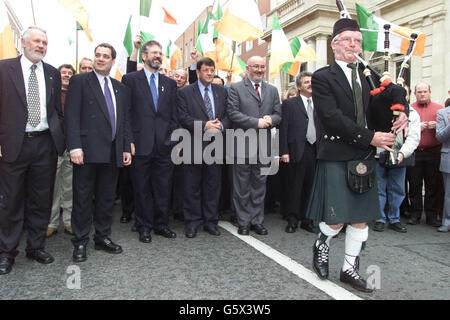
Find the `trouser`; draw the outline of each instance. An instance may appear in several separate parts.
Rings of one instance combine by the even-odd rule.
[[[63,223],[65,227],[71,227],[72,199],[73,195],[72,190],[72,184],[73,166],[70,160],[70,154],[66,150],[63,155],[58,157],[57,168],[55,180],[52,209],[49,226],[50,227],[57,229],[59,225],[60,212],[60,208],[62,208]]]

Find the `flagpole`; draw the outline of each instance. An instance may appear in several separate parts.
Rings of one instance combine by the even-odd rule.
[[[76,67],[75,65],[76,73],[80,72],[79,71],[78,54],[78,30],[79,32],[78,27],[78,22],[76,22]]]
[[[34,11],[33,0],[30,0],[31,4],[31,5],[33,20],[34,25],[36,25],[35,15]]]

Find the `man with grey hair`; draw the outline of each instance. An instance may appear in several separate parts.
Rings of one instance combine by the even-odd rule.
[[[11,270],[16,256],[21,234],[24,226],[28,234],[26,249],[26,257],[44,264],[52,263],[55,259],[44,250],[45,235],[51,212],[52,198],[57,160],[57,154],[62,155],[64,148],[64,139],[62,127],[61,96],[61,78],[58,70],[42,61],[46,54],[48,40],[46,32],[41,28],[33,26],[27,29],[23,35],[21,42],[25,54],[15,58],[0,61],[0,132],[0,274],[8,274]]]
[[[135,226],[139,233],[139,240],[144,243],[151,243],[151,229],[155,234],[170,238],[175,238],[177,234],[168,228],[169,219],[168,214],[172,184],[173,166],[170,155],[174,142],[170,141],[171,132],[177,128],[177,105],[176,101],[177,95],[177,85],[175,81],[157,72],[162,64],[162,48],[159,42],[152,40],[143,45],[141,56],[144,62],[144,69],[140,71],[126,74],[122,79],[122,83],[128,87],[130,92],[130,119],[133,130],[133,151],[134,157],[131,169],[131,176],[135,200],[135,213],[136,219]]]
[[[238,226],[238,233],[242,235],[249,235],[249,229],[253,230],[260,235],[267,235],[269,231],[263,226],[264,216],[264,201],[266,190],[266,175],[261,174],[261,170],[268,165],[261,162],[262,158],[255,156],[260,154],[259,150],[262,145],[267,147],[266,151],[270,153],[271,139],[270,129],[278,125],[281,120],[281,111],[279,94],[277,89],[263,80],[266,68],[266,60],[259,56],[254,56],[248,59],[247,65],[248,77],[244,80],[230,85],[227,108],[228,117],[232,122],[233,129],[242,129],[248,131],[255,130],[259,135],[255,155],[250,154],[250,143],[246,140],[244,150],[235,150],[235,157],[239,158],[244,161],[244,164],[235,163],[233,169],[233,203],[236,211]]]
[[[313,269],[322,280],[328,278],[328,264],[330,241],[347,224],[345,240],[345,255],[340,274],[340,281],[348,284],[359,291],[372,292],[373,290],[359,274],[359,254],[368,236],[367,222],[379,219],[380,215],[378,194],[375,179],[375,146],[390,151],[395,139],[395,134],[372,130],[377,113],[371,106],[370,89],[367,81],[358,66],[356,55],[361,53],[362,36],[357,21],[344,18],[334,23],[332,47],[335,60],[332,65],[317,70],[312,76],[312,94],[315,110],[321,126],[321,134],[318,142],[317,165],[311,199],[307,211],[307,217],[319,223],[320,232],[313,246]],[[407,117],[403,112],[394,126],[395,130],[404,129],[407,125]]]
[[[90,72],[93,70],[93,63],[92,59],[84,57],[80,62],[79,65],[79,73],[83,73]]]
[[[280,125],[280,147],[281,161],[287,165],[283,165],[283,180],[282,185],[285,203],[283,206],[286,219],[288,223],[285,230],[288,234],[296,231],[298,222],[301,221],[300,227],[310,232],[314,232],[311,220],[305,218],[309,198],[314,180],[314,176],[316,159],[316,142],[318,138],[318,121],[314,115],[314,109],[312,98],[312,88],[311,81],[312,73],[308,72],[302,72],[296,79],[296,85],[300,94],[298,96],[285,100],[281,106],[283,118]]]

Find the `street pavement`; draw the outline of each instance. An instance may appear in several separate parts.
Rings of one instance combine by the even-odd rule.
[[[259,236],[253,232],[243,241],[236,233],[236,227],[229,223],[226,215],[221,223],[221,235],[217,237],[209,235],[201,227],[195,239],[185,238],[183,222],[171,220],[170,226],[177,234],[177,239],[167,239],[152,233],[152,243],[145,244],[138,241],[138,234],[131,231],[132,223],[120,224],[120,204],[115,206],[112,240],[123,247],[123,254],[115,255],[95,250],[92,240],[88,246],[88,261],[77,264],[72,262],[71,236],[64,234],[61,226],[58,233],[46,241],[46,250],[54,256],[55,263],[43,265],[26,258],[24,251],[26,235],[22,237],[16,262],[11,273],[0,277],[0,299],[60,299],[93,300],[113,299],[180,300],[327,300],[344,298],[371,300],[407,300],[416,299],[437,300],[450,299],[450,233],[438,233],[435,228],[422,224],[408,227],[408,232],[403,234],[387,229],[381,233],[370,230],[367,246],[361,256],[361,274],[378,287],[372,294],[361,293],[339,282],[339,273],[343,260],[345,235],[341,234],[331,241],[329,282],[320,280],[312,271],[312,244],[316,236],[301,229],[292,234],[284,233],[286,223],[278,213],[266,214],[264,226],[270,231],[268,236]],[[274,260],[273,256],[279,256],[281,260]]]

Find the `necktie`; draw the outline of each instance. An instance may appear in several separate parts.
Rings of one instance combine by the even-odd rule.
[[[209,119],[212,120],[214,119],[212,108],[211,100],[210,100],[208,92],[208,87],[205,87],[204,94],[204,101],[205,105],[208,115]]]
[[[116,123],[115,119],[114,106],[111,93],[108,84],[108,79],[109,78],[105,77],[104,90],[104,94],[107,107],[110,119],[112,130],[112,141],[114,140],[115,136],[115,131]]]
[[[314,144],[316,141],[316,131],[314,121],[314,116],[313,111],[311,98],[310,98],[308,99],[307,100],[307,105],[308,123],[307,132],[306,136],[307,140],[310,144]]]
[[[155,75],[153,72],[150,78],[150,87],[154,104],[155,108],[155,111],[157,111],[158,107],[158,93],[155,82]]]
[[[260,84],[259,83],[255,83],[255,90],[257,94],[259,100],[261,100],[259,89]]]
[[[354,101],[356,110],[355,110],[357,122],[357,124],[363,127],[365,127],[365,120],[364,109],[362,99],[362,91],[360,86],[358,82],[357,81],[357,65],[353,63],[347,65],[348,67],[352,69],[352,81]]]
[[[28,107],[28,117],[27,121],[33,128],[37,126],[41,121],[40,108],[40,101],[39,86],[35,71],[37,67],[34,63],[31,67],[31,72],[29,77],[28,86],[28,95],[27,99]]]

